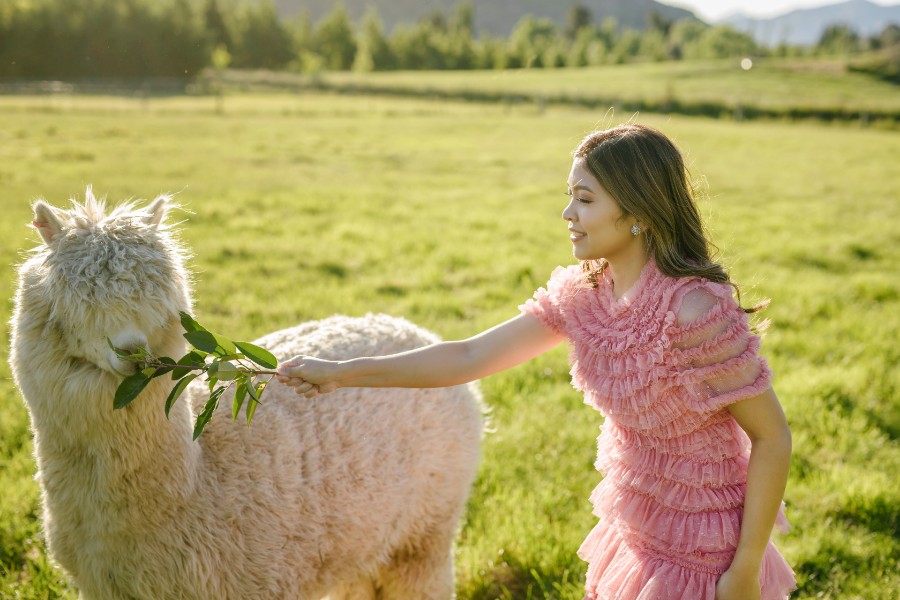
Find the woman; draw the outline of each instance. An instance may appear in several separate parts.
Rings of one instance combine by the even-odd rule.
[[[533,358],[566,340],[572,345],[573,383],[606,418],[598,443],[598,468],[605,476],[591,498],[600,521],[581,546],[578,555],[588,562],[585,600],[676,599],[695,600],[784,599],[795,586],[793,572],[768,539],[775,522],[787,526],[781,507],[791,452],[790,433],[765,361],[757,355],[760,339],[749,330],[747,314],[760,308],[743,309],[733,298],[734,287],[724,269],[713,261],[682,158],[674,144],[661,132],[637,123],[590,133],[576,149],[568,183],[570,201],[563,212],[578,265],[557,269],[516,317],[468,339],[441,343],[397,355],[332,362],[300,355],[278,366],[278,379],[308,398],[343,387],[435,387],[455,385],[481,378]]]

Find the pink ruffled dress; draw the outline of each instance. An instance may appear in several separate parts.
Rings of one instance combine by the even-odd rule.
[[[598,441],[597,469],[605,476],[590,497],[599,521],[579,549],[578,555],[588,563],[585,600],[714,600],[716,580],[731,564],[739,537],[750,447],[749,439],[726,409],[729,404],[757,395],[770,387],[771,371],[758,354],[760,339],[750,333],[747,317],[733,299],[731,286],[694,277],[672,278],[663,275],[651,259],[624,302],[615,299],[611,280],[603,273],[596,289],[587,285],[580,265],[555,269],[548,283],[519,309],[540,319],[547,327],[567,335],[570,341],[573,385],[584,393],[586,402],[601,412],[605,419]],[[760,577],[763,600],[783,600],[796,587],[793,571],[770,542],[763,559]],[[783,529],[788,528],[782,506],[776,523]],[[678,314],[693,316],[688,322],[679,322]]]

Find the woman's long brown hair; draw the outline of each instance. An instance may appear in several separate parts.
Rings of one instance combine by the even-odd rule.
[[[657,129],[636,123],[628,123],[609,129],[592,132],[575,148],[574,157],[584,159],[588,170],[617,202],[625,216],[634,216],[641,225],[649,253],[662,273],[673,278],[695,276],[731,285],[740,299],[739,289],[730,279],[724,267],[713,260],[715,246],[710,242],[695,202],[693,190],[682,155],[673,142]],[[606,265],[602,259],[583,261],[583,267],[591,284],[596,286],[598,277]],[[766,301],[743,311],[751,313],[764,308]]]

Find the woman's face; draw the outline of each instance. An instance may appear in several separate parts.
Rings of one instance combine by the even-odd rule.
[[[562,213],[562,218],[567,221],[573,248],[573,255],[580,260],[587,260],[604,258],[612,262],[624,251],[632,249],[632,245],[640,242],[630,231],[631,226],[637,222],[633,215],[623,219],[623,213],[618,204],[589,171],[583,158],[575,158],[568,179],[568,195],[572,198]]]

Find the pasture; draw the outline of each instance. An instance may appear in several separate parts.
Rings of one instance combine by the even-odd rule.
[[[846,61],[835,59],[801,59],[757,58],[746,71],[736,59],[641,63],[579,68],[490,71],[391,71],[370,73],[336,72],[305,76],[286,73],[228,71],[208,80],[237,89],[261,85],[279,87],[313,87],[346,92],[375,92],[395,95],[520,102],[590,106],[597,110],[613,105],[620,112],[644,109],[667,113],[730,118],[812,118],[828,120],[867,120],[882,127],[896,128],[900,115],[900,97],[894,84],[848,70]]]
[[[7,271],[0,279],[4,322],[9,318],[16,262],[36,241],[29,204],[40,196],[60,206],[68,197],[83,198],[86,184],[113,202],[173,191],[183,210],[182,237],[193,250],[195,314],[202,323],[233,338],[252,339],[268,331],[336,313],[384,312],[404,316],[450,339],[471,335],[512,316],[557,265],[573,262],[561,213],[571,151],[586,132],[633,116],[550,106],[540,113],[532,107],[308,94],[227,95],[220,110],[211,96],[144,99],[95,96],[0,97],[0,179],[4,217],[0,222],[0,255]],[[641,114],[635,118],[660,128],[678,142],[704,187],[701,209],[747,304],[769,296],[771,327],[763,342],[794,437],[794,454],[785,503],[794,529],[777,543],[798,574],[799,599],[886,599],[899,588],[900,424],[900,195],[900,134],[875,129],[771,122],[740,123]],[[600,477],[592,468],[600,418],[569,385],[565,347],[482,382],[493,429],[484,439],[482,464],[457,545],[457,586],[460,599],[580,599],[584,567],[574,552],[595,521],[587,498]],[[7,328],[4,333],[0,375],[0,598],[76,598],[47,557],[39,532],[37,491],[27,413],[9,377]]]

